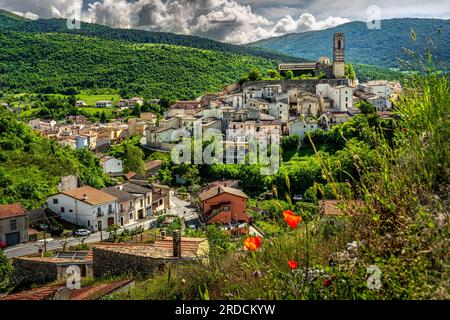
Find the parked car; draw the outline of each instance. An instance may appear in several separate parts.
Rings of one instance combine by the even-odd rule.
[[[85,229],[79,229],[73,232],[75,233],[72,233],[76,236],[88,236],[92,233],[89,230]]]

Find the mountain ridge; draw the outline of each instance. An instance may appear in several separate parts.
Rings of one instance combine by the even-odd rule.
[[[332,58],[332,37],[334,32],[344,32],[346,36],[346,60],[353,63],[366,64],[387,68],[399,67],[398,59],[411,60],[411,57],[402,49],[404,48],[420,55],[425,55],[428,47],[437,60],[448,65],[450,61],[450,52],[447,48],[447,44],[450,40],[450,19],[396,18],[381,21],[381,29],[368,29],[365,22],[357,21],[350,22],[339,26],[323,30],[294,33],[262,40],[250,44],[251,46],[275,49],[287,55],[300,56],[305,59],[314,61],[323,55]]]
[[[105,39],[126,41],[136,43],[154,43],[169,44],[217,51],[251,55],[269,59],[275,59],[282,60],[286,62],[300,62],[305,60],[301,58],[288,56],[275,51],[263,48],[256,48],[252,46],[240,46],[191,35],[182,35],[171,33],[141,30],[137,29],[129,29],[113,28],[105,25],[82,22],[80,24],[80,29],[68,29],[66,19],[45,19],[31,20],[16,16],[23,19],[18,21],[13,19],[9,16],[14,14],[4,10],[0,12],[0,28],[12,31],[37,33],[50,32],[100,37]]]

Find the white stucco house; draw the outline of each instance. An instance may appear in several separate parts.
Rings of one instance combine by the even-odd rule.
[[[109,225],[118,223],[118,199],[107,193],[88,186],[65,191],[49,197],[47,200],[47,208],[60,216],[64,220],[93,231],[105,230]]]
[[[318,129],[318,125],[317,121],[313,120],[307,121],[309,120],[298,119],[288,124],[289,131],[289,135],[298,135],[302,138],[304,137],[307,131],[312,132]]]
[[[332,87],[328,84],[324,83],[316,85],[316,94],[320,97],[324,98],[328,98],[332,100],[332,111],[343,112],[347,112],[349,107],[353,107],[353,90],[350,86],[344,85]]]
[[[122,160],[114,158],[110,156],[105,156],[100,159],[100,162],[102,166],[104,172],[108,174],[121,174],[123,171],[123,165]]]

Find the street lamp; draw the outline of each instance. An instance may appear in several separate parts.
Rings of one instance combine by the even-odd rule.
[[[40,224],[40,226],[44,233],[44,253],[48,252],[47,251],[46,235],[46,230],[47,230],[49,226],[46,224]]]

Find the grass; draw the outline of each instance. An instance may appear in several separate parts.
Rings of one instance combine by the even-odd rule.
[[[114,105],[118,105],[119,101],[121,100],[121,96],[117,94],[97,94],[99,95],[93,94],[83,94],[85,93],[77,95],[77,100],[81,100],[85,101],[88,106],[95,106],[97,101],[112,101]]]
[[[113,114],[112,113],[117,109],[113,108],[103,108],[85,107],[81,107],[77,109],[87,113],[90,116],[95,115],[95,114],[104,112],[108,118],[109,117]]]

